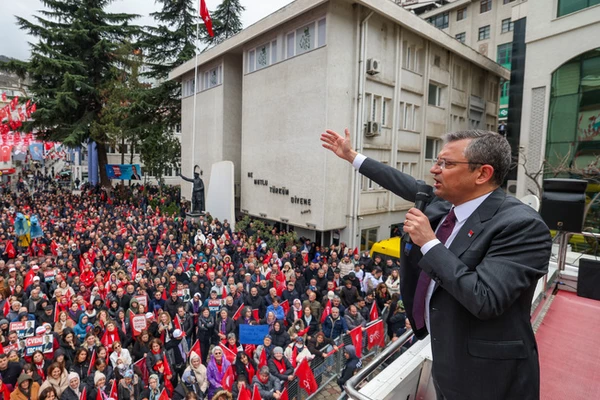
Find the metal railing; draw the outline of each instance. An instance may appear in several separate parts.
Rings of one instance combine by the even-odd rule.
[[[373,400],[368,397],[363,395],[358,391],[358,387],[365,379],[379,368],[384,363],[397,352],[401,350],[404,345],[410,340],[413,334],[413,330],[408,330],[390,345],[386,346],[384,350],[380,353],[368,364],[361,369],[358,373],[348,380],[345,386],[346,392],[351,399],[358,400]]]

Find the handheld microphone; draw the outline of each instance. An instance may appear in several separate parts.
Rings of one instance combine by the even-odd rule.
[[[415,203],[414,207],[423,212],[424,212],[428,204],[431,202],[433,194],[433,187],[429,185],[425,184],[418,185]],[[412,241],[409,234],[405,245],[405,252],[407,253],[411,250],[412,246]]]

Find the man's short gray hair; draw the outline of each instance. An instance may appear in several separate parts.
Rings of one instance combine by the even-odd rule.
[[[490,165],[495,169],[492,177],[491,182],[499,186],[502,184],[511,167],[512,162],[511,149],[510,145],[504,136],[494,132],[481,130],[468,130],[448,133],[444,137],[444,142],[448,143],[461,140],[470,139],[470,143],[466,148],[464,154],[467,160],[472,163],[469,167],[474,170],[477,164],[485,164]]]

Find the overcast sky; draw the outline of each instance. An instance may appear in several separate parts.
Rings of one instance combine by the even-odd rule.
[[[40,0],[0,0],[0,54],[19,59],[28,59],[30,52],[28,41],[32,40],[30,36],[16,25],[15,15],[28,19],[38,11],[43,8]],[[292,2],[292,0],[241,0],[242,4],[246,9],[242,15],[242,21],[245,28],[284,6]],[[154,0],[115,0],[108,10],[112,12],[122,12],[142,15],[134,23],[141,25],[148,25],[153,23],[153,19],[148,15],[158,9]],[[205,0],[210,11],[215,9],[222,0]]]

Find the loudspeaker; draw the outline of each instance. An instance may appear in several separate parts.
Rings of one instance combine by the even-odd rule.
[[[585,199],[585,192],[587,185],[587,181],[583,180],[569,179],[545,179],[543,186],[543,191],[541,206],[541,216],[550,229],[568,232],[581,233],[584,219]]]
[[[598,300],[600,300],[600,261],[580,258],[579,265],[577,289],[577,296]]]

